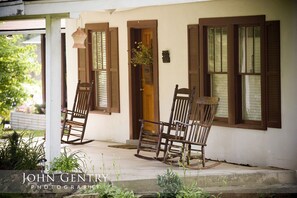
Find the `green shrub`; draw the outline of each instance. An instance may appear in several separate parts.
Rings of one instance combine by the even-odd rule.
[[[193,184],[194,185],[187,187],[189,186],[183,186],[183,187],[178,193],[176,196],[176,198],[209,198],[210,196],[210,194],[202,190],[201,188],[197,187],[197,185]]]
[[[79,151],[76,151],[71,153],[67,151],[65,147],[64,148],[64,152],[62,152],[60,156],[55,158],[54,159],[51,163],[49,172],[53,172],[57,171],[69,173],[72,172],[84,172],[85,165],[85,161],[84,160],[85,156]]]
[[[43,159],[45,155],[44,148],[44,142],[38,142],[38,140],[34,139],[33,136],[29,136],[29,138],[24,139],[23,134],[19,134],[15,131],[7,137],[7,138],[4,142],[0,147],[0,170],[37,170],[41,159]]]
[[[170,169],[167,169],[167,172],[163,175],[158,175],[157,178],[157,183],[162,190],[160,194],[161,197],[175,197],[182,188],[182,182],[179,176]]]
[[[129,191],[125,189],[120,188],[107,183],[101,182],[89,189],[84,190],[81,192],[86,194],[93,193],[97,193],[99,198],[136,198],[136,197],[133,192],[134,191]]]

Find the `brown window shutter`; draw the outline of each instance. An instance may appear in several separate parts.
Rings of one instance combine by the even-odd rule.
[[[195,102],[199,95],[200,91],[199,90],[199,51],[198,52],[199,46],[199,40],[198,42],[199,34],[199,25],[197,24],[193,24],[195,25],[188,25],[188,74],[189,88],[191,88],[195,87]]]
[[[119,60],[118,41],[118,28],[109,28],[110,36],[110,74],[111,102],[111,112],[119,113],[120,111],[120,100],[119,81]]]
[[[281,87],[280,82],[281,84],[280,73],[280,21],[266,21],[266,35],[267,41],[266,39],[267,47],[267,73],[266,71],[267,77],[267,126],[273,128],[281,128]]]
[[[87,82],[89,81],[88,76],[88,70],[86,58],[86,48],[78,48],[78,80],[80,80],[82,82]],[[84,30],[83,28],[82,30]]]

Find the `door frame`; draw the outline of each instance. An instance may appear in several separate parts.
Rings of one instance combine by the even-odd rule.
[[[148,28],[152,29],[153,35],[153,42],[152,40],[153,48],[153,67],[154,95],[154,115],[155,121],[159,121],[160,117],[159,112],[159,83],[158,60],[158,48],[157,25],[157,20],[139,20],[135,21],[127,21],[128,37],[128,64],[129,70],[128,74],[129,82],[129,126],[130,130],[129,137],[131,139],[138,139],[140,131],[139,132],[140,127],[140,123],[137,117],[137,109],[138,105],[137,104],[136,97],[140,97],[139,95],[137,96],[134,91],[137,85],[136,86],[134,82],[135,76],[135,72],[133,68],[134,67],[131,63],[131,47],[134,41],[132,39],[134,35],[132,34],[133,29],[143,29]]]

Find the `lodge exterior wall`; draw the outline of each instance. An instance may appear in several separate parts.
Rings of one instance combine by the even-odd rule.
[[[297,66],[297,56],[295,56],[297,49],[297,28],[297,5],[296,1],[290,0],[281,1],[277,0],[228,0],[224,1],[215,1],[164,6],[158,6],[122,11],[116,11],[111,14],[107,12],[87,12],[81,13],[82,26],[87,23],[93,23],[108,22],[110,27],[119,27],[120,94],[121,112],[108,115],[90,113],[86,134],[87,138],[124,142],[129,139],[129,97],[128,60],[127,21],[136,20],[158,20],[159,77],[160,105],[160,119],[167,121],[170,110],[170,103],[174,87],[176,83],[183,87],[188,87],[187,25],[198,23],[199,18],[258,15],[265,15],[267,20],[280,20],[281,28],[281,52],[282,128],[278,129],[269,128],[265,131],[231,128],[214,126],[211,131],[205,157],[216,160],[224,160],[235,163],[262,166],[272,166],[284,168],[297,169],[297,126],[296,122],[297,112],[297,91],[296,87]],[[68,94],[70,106],[75,89],[74,88],[77,81],[77,50],[72,48],[73,43],[71,35],[76,29],[78,23],[73,18],[66,21],[67,36]],[[162,63],[162,50],[170,50],[171,63]]]

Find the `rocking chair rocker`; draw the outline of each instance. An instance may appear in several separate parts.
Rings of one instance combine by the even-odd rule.
[[[90,107],[91,94],[93,86],[93,82],[91,83],[82,83],[79,81],[77,85],[75,98],[72,110],[66,110],[61,113],[64,114],[64,118],[62,122],[61,136],[61,140],[63,143],[72,144],[83,144],[88,143],[94,141],[92,140],[84,140],[84,136]]]

